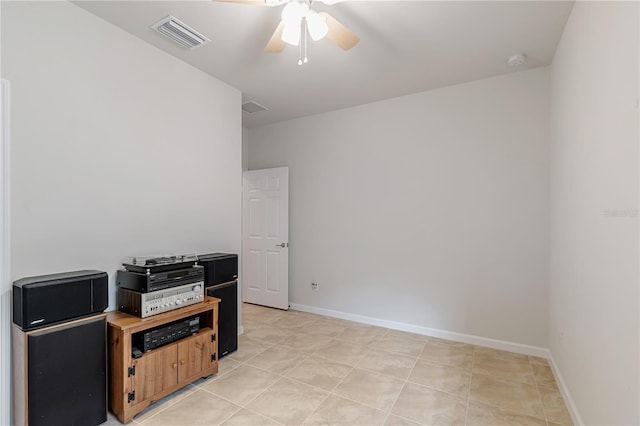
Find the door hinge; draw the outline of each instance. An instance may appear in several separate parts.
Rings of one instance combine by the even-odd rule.
[[[216,335],[214,332],[211,336],[211,342],[215,342],[216,340]]]
[[[131,391],[133,392],[128,393],[127,400],[128,404],[129,403],[135,400],[135,391]]]
[[[217,354],[216,353],[212,353],[211,355],[211,359],[212,363],[214,360],[215,362],[217,358]]]
[[[128,377],[130,377],[136,374],[135,369],[135,364],[134,366],[128,367]]]

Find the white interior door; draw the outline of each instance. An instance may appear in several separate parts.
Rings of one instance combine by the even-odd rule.
[[[242,240],[242,301],[282,309],[288,309],[288,212],[289,170],[285,167],[278,168],[248,171],[243,173]]]

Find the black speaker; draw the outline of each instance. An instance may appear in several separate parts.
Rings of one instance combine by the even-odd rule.
[[[14,350],[14,421],[16,425],[25,424],[32,426],[53,426],[57,425],[74,426],[89,426],[98,425],[106,421],[107,394],[106,323],[106,314],[101,314],[96,316],[28,332],[24,332],[13,326]]]
[[[108,277],[106,272],[93,270],[62,273],[24,278],[13,282],[13,322],[24,330],[30,330],[74,319],[90,316],[104,311],[108,305]]]
[[[238,258],[237,254],[219,253],[197,255],[198,263],[204,267],[204,282],[206,287],[237,280],[238,276]]]
[[[237,297],[237,280],[223,284],[221,284],[206,288],[206,295],[222,299],[219,304],[218,325],[218,353],[220,358],[228,354],[237,350],[237,308],[238,304]]]

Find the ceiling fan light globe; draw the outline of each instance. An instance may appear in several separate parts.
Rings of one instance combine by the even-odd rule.
[[[300,23],[292,25],[285,23],[281,38],[284,42],[295,46],[299,45],[301,36],[301,30]]]
[[[317,41],[323,38],[327,35],[328,31],[328,26],[326,22],[326,18],[310,10],[306,17],[307,27],[310,35],[313,40]]]
[[[282,12],[282,22],[284,26],[281,38],[284,42],[295,46],[299,45],[301,36],[301,20],[306,12],[301,5],[301,3],[291,2],[286,5]]]
[[[291,2],[286,4],[286,5],[283,9],[281,16],[283,22],[286,25],[297,23],[300,24],[301,20],[309,11],[309,6],[305,3]]]

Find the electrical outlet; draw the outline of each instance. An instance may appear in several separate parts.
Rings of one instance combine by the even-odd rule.
[[[311,289],[314,291],[318,291],[318,283],[316,282],[311,282]]]

